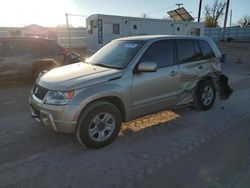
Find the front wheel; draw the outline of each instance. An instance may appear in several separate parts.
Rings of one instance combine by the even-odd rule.
[[[89,148],[96,149],[104,147],[112,142],[117,136],[120,130],[122,119],[121,121],[121,116],[120,112],[117,108],[117,107],[112,104],[108,102],[103,101],[99,101],[94,103],[87,106],[86,110],[84,110],[79,119],[77,126],[76,133],[76,137],[79,142]]]
[[[196,109],[201,110],[207,110],[211,108],[214,103],[216,96],[216,90],[214,85],[212,81],[208,80],[203,80],[198,83],[194,96],[194,105]]]

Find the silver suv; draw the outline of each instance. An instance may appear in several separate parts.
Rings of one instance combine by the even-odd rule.
[[[103,147],[110,143],[115,139],[119,132],[122,122],[129,121],[138,117],[178,105],[189,104],[200,110],[209,110],[215,101],[217,89],[221,99],[226,99],[231,95],[232,89],[227,85],[228,80],[227,77],[221,74],[221,67],[220,63],[221,53],[211,39],[203,37],[169,36],[139,36],[118,39],[111,42],[105,46],[84,62],[74,64],[54,69],[39,77],[31,92],[30,101],[32,117],[56,131],[67,133],[75,133],[79,142],[90,148],[98,148]]]

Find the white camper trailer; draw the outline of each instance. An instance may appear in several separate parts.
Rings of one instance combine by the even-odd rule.
[[[159,34],[166,35],[203,35],[204,31],[204,23],[194,22],[176,21],[164,19],[156,19],[144,18],[130,17],[107,15],[95,14],[88,17],[86,21],[87,31],[88,29],[87,40],[87,47],[89,52],[95,52],[109,42],[114,39],[128,36],[145,35]]]

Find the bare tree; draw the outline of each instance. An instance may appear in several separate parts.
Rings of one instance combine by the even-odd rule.
[[[205,7],[205,19],[204,21],[205,27],[217,27],[218,25],[218,21],[221,16],[223,16],[224,13],[223,12],[225,8],[226,4],[226,2],[222,2],[218,0],[214,0],[213,4],[211,6],[207,4]]]
[[[250,16],[244,15],[238,22],[241,27],[249,27],[250,25]]]

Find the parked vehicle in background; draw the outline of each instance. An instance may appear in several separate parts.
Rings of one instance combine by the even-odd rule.
[[[39,74],[43,71],[47,71],[57,67],[71,63],[71,59],[67,55],[67,51],[58,45],[56,41],[47,39],[40,38],[24,37],[9,37],[7,38],[0,38],[0,81],[13,80],[31,79],[35,80]]]
[[[220,62],[221,54],[215,44],[211,39],[203,37],[167,36],[141,36],[117,39],[108,44],[97,52],[84,63],[78,63],[54,69],[43,75],[37,80],[31,92],[30,101],[32,117],[56,131],[68,133],[75,133],[79,142],[91,148],[98,148],[103,147],[112,142],[118,134],[122,123],[144,115],[160,111],[177,105],[190,104],[200,110],[207,110],[211,108],[215,100],[217,90],[221,99],[226,99],[231,95],[232,91],[227,82],[227,77],[222,74]]]

